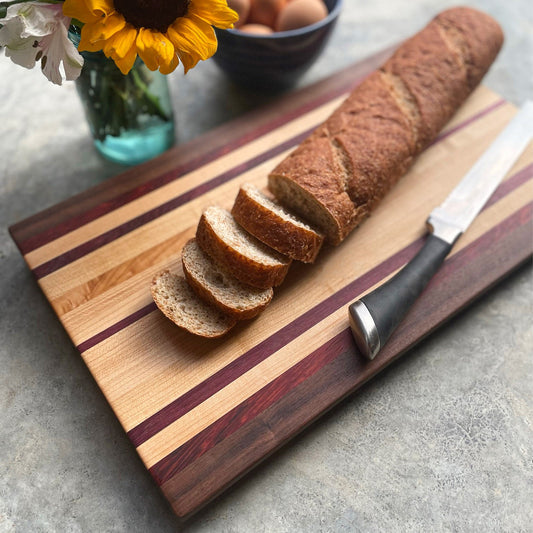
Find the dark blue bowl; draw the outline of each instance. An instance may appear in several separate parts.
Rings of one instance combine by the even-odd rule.
[[[218,49],[212,60],[237,84],[256,89],[286,89],[293,85],[311,66],[325,47],[335,26],[342,7],[342,0],[325,0],[329,13],[327,17],[315,24],[300,29],[263,35],[257,35],[241,32],[235,29],[227,30],[215,29],[218,41]]]

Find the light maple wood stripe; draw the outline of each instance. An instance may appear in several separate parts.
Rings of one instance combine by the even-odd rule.
[[[261,321],[266,320],[271,331],[277,331],[333,292],[344,286],[347,279],[353,279],[355,275],[350,276],[340,270],[340,265],[357,265],[352,249],[340,247],[334,250],[338,255],[325,259],[339,265],[334,280],[327,271],[323,270],[313,276],[298,276],[298,280],[291,284],[258,320],[223,343],[222,352],[217,350],[195,360],[188,356],[190,350],[201,354],[207,349],[202,345],[179,346],[183,342],[192,342],[188,335],[181,336],[173,330],[174,342],[169,345],[165,342],[167,333],[166,326],[162,326],[158,316],[149,316],[85,353],[84,358],[104,390],[109,389],[110,400],[128,430],[143,420],[149,411],[156,412],[179,395],[177,391],[182,394],[234,360],[245,351],[261,341]],[[362,257],[371,254],[373,247],[386,248],[390,239],[386,229],[380,236],[374,227],[365,230],[376,238],[367,241],[366,247],[358,240],[357,247]],[[108,355],[114,351],[114,346],[120,347],[127,341],[129,345],[129,357],[117,359]],[[528,196],[522,188],[497,204],[507,205]],[[489,224],[497,222],[496,211],[491,206]],[[165,380],[165,385],[154,391],[152,383]],[[418,238],[423,230],[419,229],[414,234],[409,235],[409,239]],[[304,303],[297,295],[303,293],[310,295]],[[292,301],[295,314],[288,314],[287,308]],[[364,273],[370,265],[362,263],[360,272]],[[484,213],[475,224],[488,218]],[[161,339],[161,326],[165,334]],[[136,336],[137,329],[143,333]],[[465,238],[461,246],[468,242]],[[502,217],[508,212],[502,211]]]
[[[209,193],[163,215],[120,237],[73,262],[40,279],[40,284],[50,300],[54,301],[78,286],[83,285],[93,279],[104,274],[126,262],[134,264],[137,257],[144,253],[150,248],[158,245],[175,235],[180,230],[184,239],[193,235],[202,211],[206,206],[215,204],[230,207],[238,190],[239,184],[245,181],[251,181],[264,180],[266,173],[285,153],[281,153],[274,159],[266,161],[249,172],[240,175]]]
[[[145,213],[169,200],[183,194],[192,189],[200,183],[204,183],[217,176],[307,130],[322,122],[347,96],[343,95],[274,130],[231,152],[178,178],[166,185],[148,193],[94,220],[89,223],[30,252],[25,256],[30,267],[34,268],[58,255],[64,251],[69,250],[141,214]]]
[[[370,219],[363,227],[358,230],[356,249],[360,252],[355,254],[362,259],[372,256],[372,248],[376,246],[387,251],[387,253],[393,253],[394,250],[390,250],[391,242],[387,235],[389,230],[393,229],[394,222],[391,222],[391,226],[385,225],[385,221],[379,221],[378,216]],[[324,260],[338,262],[343,264],[344,260],[349,260],[351,255],[353,260],[353,251],[345,247],[340,247],[339,249],[332,251],[333,257]],[[428,212],[417,212],[416,209],[421,207],[416,205],[409,206],[409,212],[413,211],[415,215],[412,220],[407,221],[408,226],[420,228],[418,231],[422,231],[422,227],[419,222],[424,219]],[[332,284],[327,275],[325,280],[321,280],[320,286],[327,290],[328,283]],[[365,242],[364,233],[369,235],[366,246],[366,250],[361,253],[362,247]],[[340,272],[339,276],[342,282],[350,272]],[[359,264],[360,271],[364,271],[369,265],[363,262]],[[339,254],[344,251],[348,256],[339,260],[335,254]],[[289,301],[292,296],[291,292],[287,292],[283,290],[280,295],[289,294]],[[322,268],[320,264],[310,268],[314,271]],[[298,291],[308,289],[297,286],[295,295],[296,297]],[[392,193],[390,200],[393,204],[397,201]],[[382,241],[376,241],[376,235],[382,236]],[[386,202],[382,209],[387,210]],[[406,239],[411,238],[406,232]],[[354,275],[359,271],[355,270]],[[448,192],[445,190],[444,195]],[[286,286],[285,289],[290,289]]]
[[[315,326],[311,328],[302,336],[296,339],[257,365],[224,388],[213,394],[201,404],[168,426],[153,437],[136,448],[146,466],[149,468],[234,408],[304,358],[312,351],[346,328],[344,310],[340,309]],[[306,347],[305,351],[301,349],[302,345]]]
[[[163,266],[174,270],[180,265],[180,250],[192,233],[191,227],[186,230],[175,235],[140,254],[133,264],[129,261],[125,261],[114,268],[68,291],[56,299],[51,301],[52,306],[67,328],[73,327],[79,334],[82,340],[86,339],[84,328],[90,326],[83,317],[78,322],[76,317],[102,311],[102,319],[106,316],[107,312],[116,308],[118,318],[123,318],[125,310],[121,311],[124,302],[123,298],[137,298],[139,307],[145,305],[150,297],[146,292],[137,290],[141,286],[145,286],[150,280]],[[71,312],[84,304],[88,304],[76,314]],[[113,303],[117,297],[122,300],[116,307]],[[77,337],[74,341],[78,344],[81,340]]]
[[[493,228],[461,253],[446,261],[379,356],[372,362],[367,361],[356,351],[349,329],[346,330],[242,404],[151,468],[150,472],[179,515],[184,516],[209,501],[219,492],[306,427],[330,407],[356,390],[400,356],[425,334],[433,331],[527,259],[533,251],[530,238],[533,207],[532,203],[516,212]]]
[[[125,317],[135,310],[134,305],[145,306],[149,300],[149,294],[130,294],[130,305],[123,305],[123,300],[116,300],[112,294],[106,292],[115,290],[121,293],[121,298],[129,293],[120,286],[125,279],[128,286],[134,287],[131,278],[137,276],[134,283],[149,283],[154,271],[168,265],[170,261],[178,255],[184,242],[194,234],[194,226],[177,235],[172,235],[165,241],[141,253],[132,261],[130,257],[110,270],[102,273],[79,286],[74,286],[55,299],[50,295],[52,306],[61,317],[64,313],[65,326],[69,332],[75,331],[74,341],[78,344],[97,333],[87,318],[93,316],[97,317],[101,326],[103,313],[112,316],[117,320]],[[262,187],[263,173],[260,169],[253,169],[250,173],[246,173],[232,182],[231,192],[227,199],[225,206],[229,208],[233,200],[237,184],[244,181],[253,181]],[[74,280],[72,273],[66,281],[60,280],[60,287],[64,289]],[[89,307],[80,309],[79,314],[70,311],[83,304]],[[469,138],[467,133],[459,132],[454,134],[460,136],[455,142],[462,142],[461,134]],[[108,307],[113,301],[118,302],[116,307]],[[445,191],[448,183],[443,179],[442,183]],[[405,183],[403,187],[409,189],[409,185]],[[197,221],[195,212],[192,220]],[[394,189],[399,191],[400,184]],[[49,280],[53,275],[43,279]],[[180,221],[185,218],[180,215]],[[59,272],[56,277],[61,278]]]
[[[189,182],[197,183],[198,181],[209,182],[205,175],[215,163],[211,163],[200,169],[171,183],[165,187],[160,188],[109,213],[29,253],[25,257],[30,267],[37,272],[47,262],[61,254],[61,250],[75,250],[76,247],[108,232],[122,223],[129,221],[136,216],[145,214],[159,206],[163,205],[165,200],[190,191]],[[342,97],[322,108],[318,117],[314,118],[315,110],[304,117],[307,122],[311,117],[311,123],[306,122],[307,128],[299,129],[295,127],[305,119],[298,119],[296,124],[288,124],[275,133],[282,138],[282,142],[287,140],[284,129],[289,128],[293,131],[301,132],[313,127],[329,115],[344,97]],[[250,143],[246,150],[246,154],[253,153],[254,144],[260,144],[263,148],[277,144],[275,139],[270,139],[275,134],[269,134],[266,139]],[[232,153],[232,158],[238,158],[245,149],[239,149]],[[219,168],[224,167],[223,163],[228,157],[221,157]],[[453,121],[450,126],[453,128]],[[200,171],[204,171],[203,176]],[[143,209],[139,210],[140,205]]]
[[[145,464],[149,468],[240,404],[304,358],[310,353],[346,328],[347,320],[347,309],[343,306],[302,335],[219,391],[214,394],[201,404],[171,424],[141,445],[137,449]],[[496,204],[484,212],[460,241],[451,256],[455,255],[497,224],[516,211],[516,203],[507,201],[507,210]],[[516,191],[516,197],[526,197],[525,190],[531,188],[529,183]],[[530,204],[531,198],[526,198],[524,205]]]

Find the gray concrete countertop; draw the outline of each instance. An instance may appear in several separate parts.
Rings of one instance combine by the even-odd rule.
[[[121,167],[102,160],[93,149],[74,86],[53,87],[39,72],[18,68],[0,54],[0,300],[0,532],[24,532],[151,532],[276,532],[533,531],[533,328],[533,289],[531,265],[526,265],[289,444],[236,484],[184,526],[179,523],[142,464],[84,364],[25,265],[7,232],[7,226],[120,173]],[[299,85],[307,85],[416,32],[439,10],[457,3],[449,0],[345,0],[345,8],[329,47]],[[253,95],[231,85],[212,62],[203,63],[186,76],[175,72],[170,78],[177,123],[177,143],[185,142],[273,98],[273,95]],[[503,24],[507,39],[505,47],[483,83],[517,105],[533,95],[533,11],[530,0],[476,0],[468,3],[492,14]]]

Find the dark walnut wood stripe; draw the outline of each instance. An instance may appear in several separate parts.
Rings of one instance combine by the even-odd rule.
[[[314,307],[246,352],[238,358],[181,396],[128,432],[128,436],[136,447],[144,442],[243,374],[295,339],[315,324],[319,322],[341,307],[345,305],[392,273],[403,265],[416,254],[424,239],[419,239],[387,259]],[[485,209],[517,188],[533,177],[533,164],[526,167],[504,182],[494,194],[484,208]],[[102,341],[105,337],[96,336],[85,342],[83,347],[90,347]],[[113,327],[108,330],[113,333],[119,331]]]
[[[248,371],[266,359],[341,307],[347,304],[357,296],[389,275],[413,257],[422,244],[421,238],[387,259],[377,266],[318,304],[250,349],[226,366],[184,394],[128,432],[128,436],[136,447],[141,444]]]
[[[235,420],[241,422],[239,428],[221,440],[215,435],[210,435],[212,447],[208,449],[206,443],[196,452],[194,461],[190,454],[185,461],[172,453],[151,470],[156,479],[166,479],[160,487],[178,515],[184,518],[197,510],[304,429],[329,409],[359,388],[423,338],[454,316],[510,272],[525,262],[532,255],[531,230],[533,204],[528,204],[445,262],[379,356],[373,362],[366,361],[356,350],[348,330],[342,332],[328,344],[328,350],[334,348],[335,354],[311,375],[287,392],[278,400],[253,417],[245,421],[236,416]],[[182,469],[176,468],[173,462],[179,460],[181,465],[188,464]],[[318,357],[315,352],[308,357]]]
[[[239,429],[243,425],[257,416],[271,405],[282,398],[291,390],[313,374],[334,358],[342,348],[345,340],[344,335],[335,337],[323,345],[318,349],[236,407],[221,417],[211,425],[149,469],[155,480],[160,485],[198,458],[204,453]]]
[[[315,128],[311,128],[238,165],[170,200],[98,236],[75,247],[36,267],[32,271],[36,278],[40,279],[120,238],[158,218],[186,204],[225,183],[230,181],[245,172],[259,165],[265,161],[300,143]]]
[[[107,181],[10,227],[10,232],[23,255],[28,253],[100,217],[169,183],[194,170],[211,162],[228,153],[249,143],[289,122],[350,91],[367,75],[384,62],[391,54],[395,47],[391,47],[310,86],[282,96],[265,105],[204,134],[199,138],[173,148],[156,159],[130,169]]]
[[[284,151],[297,145],[313,131],[313,127],[254,157],[202,184],[116,227],[36,267],[32,271],[37,279],[44,277],[133,231],[227,182]],[[458,132],[498,108],[504,101],[499,101],[491,105],[454,127],[452,133],[446,132],[436,139],[432,144],[436,144],[454,133]]]

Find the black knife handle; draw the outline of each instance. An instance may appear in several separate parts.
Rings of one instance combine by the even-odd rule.
[[[451,249],[453,245],[434,235],[430,234],[421,250],[407,265],[388,281],[373,291],[349,306],[350,324],[357,344],[362,353],[369,359],[373,359],[388,340],[390,336],[439,268]]]

